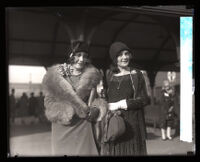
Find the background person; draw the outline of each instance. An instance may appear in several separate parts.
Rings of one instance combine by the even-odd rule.
[[[39,121],[43,123],[44,122],[46,122],[46,119],[44,111],[45,110],[44,105],[44,97],[43,92],[40,92],[38,97],[37,98],[36,114],[39,119]]]
[[[15,89],[12,89],[11,91],[11,95],[9,97],[9,101],[10,115],[11,122],[14,123],[16,112],[16,104],[15,93]]]
[[[25,123],[25,120],[24,122],[23,117],[25,117],[29,116],[29,112],[28,108],[29,104],[29,100],[27,94],[24,92],[23,92],[21,97],[20,98],[17,103],[17,108],[18,106],[17,111],[17,117],[20,118],[21,118],[21,122],[24,123]]]
[[[164,80],[163,83],[163,85],[161,93],[161,107],[160,122],[161,132],[162,140],[166,140],[168,138],[170,140],[172,140],[171,133],[171,129],[174,123],[174,120],[176,116],[175,111],[174,105],[174,101],[175,93],[173,87],[171,87],[169,82],[168,80]]]
[[[34,92],[31,92],[31,95],[29,99],[29,106],[28,111],[29,109],[29,115],[32,116],[37,117],[36,111],[37,107],[37,99],[34,95]]]

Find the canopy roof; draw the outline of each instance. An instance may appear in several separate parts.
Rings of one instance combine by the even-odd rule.
[[[70,30],[72,30],[71,34],[78,35],[84,37],[83,39],[87,39],[90,44],[89,52],[92,60],[95,65],[100,68],[105,68],[110,64],[109,53],[109,48],[112,43],[116,41],[121,41],[127,44],[134,52],[134,63],[140,68],[146,70],[161,70],[166,71],[170,70],[179,71],[179,57],[180,53],[179,42],[179,20],[180,16],[193,16],[192,9],[188,9],[184,6],[155,6],[157,7],[143,6],[132,7],[126,6],[116,7],[21,7],[7,8],[6,13],[7,24],[6,22],[7,53],[9,56],[9,64],[16,65],[36,65],[49,66],[56,63],[61,63],[65,61],[70,48],[70,44],[74,37],[70,35]]]

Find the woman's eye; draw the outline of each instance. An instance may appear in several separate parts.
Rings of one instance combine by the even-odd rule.
[[[85,54],[81,53],[76,53],[75,56],[80,57],[87,58],[87,54],[83,53]]]
[[[130,52],[126,52],[125,55],[126,56],[130,56],[132,54]]]
[[[122,56],[121,52],[117,57],[122,57]]]
[[[81,57],[81,54],[78,54],[75,56],[80,57]]]

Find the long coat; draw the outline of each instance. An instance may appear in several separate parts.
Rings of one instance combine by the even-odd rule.
[[[29,110],[28,112],[29,108],[28,110],[29,102],[28,97],[26,95],[22,95],[22,96],[19,100],[17,104],[18,105],[17,112],[17,117],[24,117],[29,115]]]
[[[43,81],[43,85],[45,90],[45,97],[44,101],[45,109],[45,113],[47,117],[52,123],[52,151],[53,155],[81,156],[85,156],[98,155],[98,152],[93,133],[92,124],[85,119],[86,115],[87,103],[91,90],[99,83],[100,79],[100,74],[94,66],[90,65],[86,67],[81,75],[79,80],[75,83],[70,83],[68,76],[63,77],[58,70],[60,65],[56,65],[48,69],[47,73],[44,77]],[[75,88],[72,84],[76,84]]]
[[[173,125],[173,121],[176,117],[177,116],[175,112],[175,96],[174,94],[170,94],[168,93],[164,90],[162,90],[161,93],[161,99],[160,103],[161,105],[160,109],[161,107],[160,114],[160,126],[161,128],[165,128],[166,127],[166,123],[167,121],[171,124]],[[174,107],[170,113],[169,111],[170,107]]]

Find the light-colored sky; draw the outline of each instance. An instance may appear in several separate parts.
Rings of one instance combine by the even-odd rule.
[[[29,83],[29,82],[31,79],[32,83],[41,83],[44,75],[46,72],[45,68],[41,66],[17,66],[9,65],[9,83]]]

